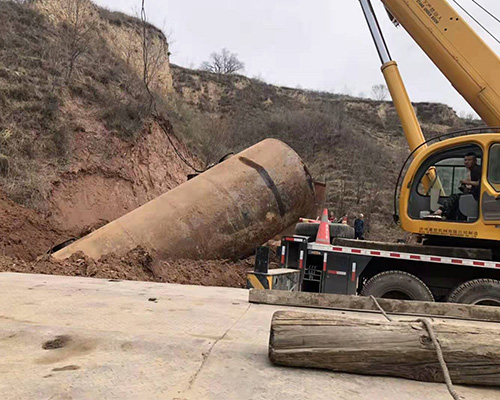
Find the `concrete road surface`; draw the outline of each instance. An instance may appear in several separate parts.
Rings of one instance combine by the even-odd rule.
[[[325,371],[276,367],[268,362],[267,351],[271,315],[281,307],[249,304],[247,290],[137,282],[116,282],[86,278],[1,273],[0,278],[0,391],[2,399],[179,399],[200,399],[231,400],[259,399],[280,400],[299,399],[372,400],[376,399],[413,400],[441,400],[450,398],[444,385],[417,382],[401,379],[373,377],[334,373]],[[500,391],[489,388],[458,387],[459,392],[468,400],[500,399]]]

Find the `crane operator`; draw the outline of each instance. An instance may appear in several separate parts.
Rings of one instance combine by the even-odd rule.
[[[448,220],[459,220],[464,219],[459,210],[459,202],[461,194],[472,194],[475,200],[479,201],[480,192],[481,168],[477,163],[477,155],[473,152],[468,152],[464,158],[464,166],[468,169],[469,177],[460,181],[461,185],[459,189],[462,193],[453,194],[446,199],[444,203],[433,215],[437,217],[444,217]]]

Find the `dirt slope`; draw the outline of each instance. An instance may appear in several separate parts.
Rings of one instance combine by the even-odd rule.
[[[97,7],[88,0],[37,0],[28,2],[0,1],[0,254],[31,260],[65,238],[79,235],[122,215],[182,183],[193,170],[189,165],[206,166],[230,151],[238,151],[267,137],[276,137],[290,144],[305,159],[315,178],[328,184],[328,206],[338,215],[365,212],[371,225],[370,238],[390,240],[403,235],[391,222],[392,189],[401,162],[408,152],[394,108],[390,102],[377,102],[341,95],[277,87],[241,76],[223,76],[169,66],[168,44],[162,32],[148,23],[145,29],[149,69],[143,70],[143,25],[137,19]],[[473,126],[474,122],[461,120],[448,106],[420,102],[415,107],[427,137],[452,129]],[[191,274],[174,279],[189,280]],[[75,3],[83,7],[75,13]],[[207,273],[197,275],[202,282]]]
[[[75,137],[75,150],[70,168],[53,181],[48,201],[50,212],[49,220],[59,227],[76,233],[85,226],[95,224],[101,221],[111,221],[117,218],[186,181],[187,175],[193,171],[178,157],[176,150],[186,158],[195,162],[183,143],[178,140],[171,130],[166,134],[155,121],[148,124],[134,143],[125,142],[115,137],[109,137],[105,128],[94,122],[94,126],[86,124],[85,130]],[[168,127],[168,122],[162,121]]]
[[[59,229],[33,210],[21,206],[13,202],[0,192],[0,255],[29,260],[33,260],[38,256],[48,251],[51,247],[67,238],[70,234]]]

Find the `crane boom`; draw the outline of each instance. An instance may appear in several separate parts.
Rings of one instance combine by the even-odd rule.
[[[360,0],[360,3],[382,64],[382,71],[392,98],[396,109],[401,121],[404,132],[411,151],[413,151],[420,147],[425,141],[421,128],[402,79],[396,62],[391,57],[370,0]]]
[[[456,11],[446,0],[381,0],[387,9],[412,37],[457,90],[489,126],[500,126],[500,80],[498,76],[500,69],[500,59],[497,55]]]
[[[370,0],[359,0],[371,34],[380,57],[382,64],[381,69],[385,79],[395,107],[400,118],[403,130],[411,151],[416,155],[427,148],[422,130],[399,71],[398,65],[391,57]],[[434,168],[427,172],[423,182],[426,192],[431,188],[433,183],[437,189],[442,189],[441,183],[437,177]]]

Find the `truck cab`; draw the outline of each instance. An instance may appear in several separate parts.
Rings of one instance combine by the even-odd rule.
[[[440,137],[433,139],[428,147],[417,155],[409,167],[404,178],[399,181],[399,205],[401,225],[406,231],[423,235],[488,241],[500,239],[500,157],[500,137],[490,129],[457,132],[458,137],[448,139]],[[464,163],[464,157],[468,154],[474,154],[481,170],[480,189],[475,193],[464,191],[460,181],[468,178],[469,172]],[[457,214],[452,218],[432,218],[433,214],[453,197],[457,202]],[[431,170],[434,177],[429,184],[425,184]]]

